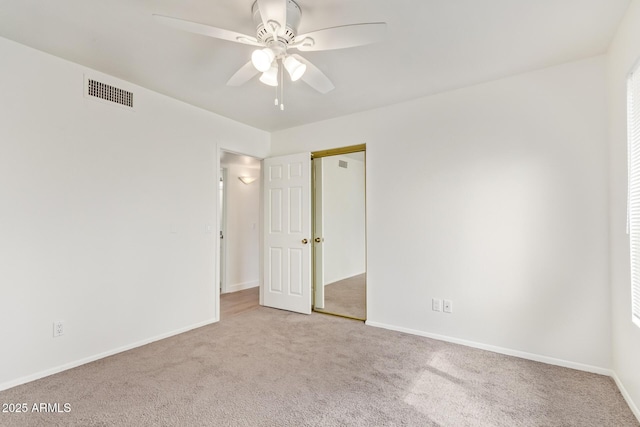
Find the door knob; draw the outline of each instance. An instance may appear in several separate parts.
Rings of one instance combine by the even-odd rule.
[[[306,239],[302,239],[302,244],[306,244],[308,243],[308,239],[304,238]]]
[[[313,240],[317,243],[319,243],[323,240],[319,237],[317,237]]]

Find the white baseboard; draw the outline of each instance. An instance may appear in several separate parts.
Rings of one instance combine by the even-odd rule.
[[[260,281],[256,280],[255,281],[251,281],[232,285],[227,285],[227,292],[225,293],[230,293],[239,291],[252,288],[259,286],[259,282]]]
[[[640,422],[640,410],[636,404],[634,403],[626,389],[614,370],[611,375],[625,400],[639,422]]]
[[[525,359],[579,370],[609,376],[613,376],[614,372],[610,369],[564,360],[516,350],[485,344],[421,331],[407,328],[399,327],[378,322],[366,321],[366,325],[392,330],[425,337],[447,342],[463,345],[469,347],[476,348]]]
[[[113,349],[52,368],[19,378],[0,384],[0,391],[33,381],[64,371],[110,356],[139,347],[157,341],[217,322],[213,319],[195,324],[166,333],[149,338],[130,344]]]

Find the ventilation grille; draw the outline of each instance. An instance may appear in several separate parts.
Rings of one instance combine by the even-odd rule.
[[[128,107],[133,108],[133,93],[92,79],[88,79],[88,95],[94,97],[119,104]]]
[[[345,168],[345,170],[348,166],[348,162],[343,160],[339,160],[339,164],[337,165],[341,168]]]

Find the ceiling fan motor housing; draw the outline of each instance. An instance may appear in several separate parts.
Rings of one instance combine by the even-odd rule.
[[[253,3],[252,10],[253,21],[256,26],[256,36],[257,40],[267,45],[271,42],[283,42],[286,46],[293,42],[298,32],[298,27],[300,23],[301,15],[301,10],[298,4],[292,0],[287,0],[286,24],[278,30],[278,40],[274,40],[271,32],[265,28],[260,13],[258,6],[257,1]]]

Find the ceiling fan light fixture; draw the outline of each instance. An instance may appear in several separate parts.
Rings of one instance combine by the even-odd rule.
[[[261,77],[259,79],[261,82],[267,85],[275,87],[278,86],[278,65],[274,65],[269,68],[269,69],[262,73]]]
[[[284,61],[284,66],[290,76],[292,81],[296,81],[302,77],[306,70],[307,66],[292,56],[288,56]]]
[[[257,70],[262,72],[266,72],[271,66],[275,58],[275,53],[272,49],[268,48],[264,48],[262,49],[258,49],[253,52],[251,57],[252,63]]]

